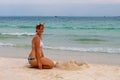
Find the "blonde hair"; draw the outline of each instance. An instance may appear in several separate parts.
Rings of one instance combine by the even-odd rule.
[[[44,28],[44,24],[40,24],[42,23],[36,25],[36,33],[38,28],[39,29]]]

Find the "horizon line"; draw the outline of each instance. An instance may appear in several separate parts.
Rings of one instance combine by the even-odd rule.
[[[38,16],[36,15],[37,16],[30,15],[32,16],[23,15],[19,15],[15,16],[11,15],[7,16],[8,15],[1,16],[0,14],[0,17],[120,17],[120,16],[61,16],[63,15],[59,16]]]

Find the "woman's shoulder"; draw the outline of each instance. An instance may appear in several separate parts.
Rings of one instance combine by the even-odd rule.
[[[33,38],[33,42],[35,40],[40,40],[40,37],[37,35],[36,34]]]

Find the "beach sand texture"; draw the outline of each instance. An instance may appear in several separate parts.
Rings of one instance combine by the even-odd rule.
[[[5,58],[1,57],[0,60],[0,80],[120,80],[120,65],[109,65],[97,64],[93,64],[81,62],[74,61],[58,62],[56,64],[55,68],[51,69],[45,69],[41,70],[33,68],[30,68],[30,66],[27,61],[26,59],[16,58]]]

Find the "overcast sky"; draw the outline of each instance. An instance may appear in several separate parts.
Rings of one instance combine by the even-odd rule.
[[[120,0],[0,0],[0,16],[120,16]]]

